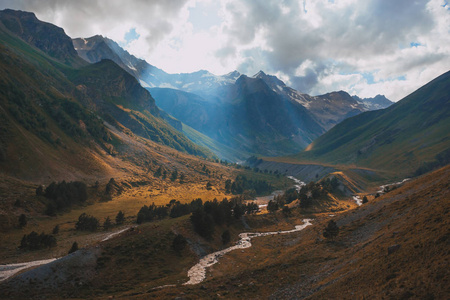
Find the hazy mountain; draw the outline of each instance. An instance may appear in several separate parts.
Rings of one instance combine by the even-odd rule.
[[[157,101],[157,105],[179,120],[216,141],[246,153],[257,153],[265,155],[278,155],[292,153],[299,149],[303,148],[316,137],[324,132],[323,128],[316,122],[313,116],[300,104],[276,93],[261,78],[254,78],[241,75],[235,84],[226,85],[216,89],[217,97],[213,99],[171,89],[149,89]]]
[[[383,109],[388,107],[394,103],[388,99],[383,95],[376,95],[375,97],[371,98],[361,98],[355,95],[351,97],[357,101],[357,102],[361,104],[368,110],[372,110]]]
[[[131,55],[112,40],[101,36],[96,36],[86,39],[74,39],[73,43],[80,56],[92,63],[98,62],[102,59],[111,59],[138,79],[143,86],[148,88],[157,100],[158,106],[169,114],[189,126],[222,144],[231,146],[240,145],[239,152],[244,153],[257,153],[267,155],[287,154],[304,147],[306,142],[345,119],[373,108],[378,108],[381,102],[376,102],[371,106],[362,102],[358,102],[345,92],[334,92],[318,96],[311,96],[299,92],[289,87],[282,81],[275,76],[268,75],[261,71],[251,77],[256,80],[249,85],[265,83],[264,89],[271,89],[272,101],[292,105],[296,103],[307,109],[293,109],[288,118],[285,111],[279,117],[272,114],[272,118],[278,118],[286,120],[287,128],[292,124],[309,124],[316,123],[311,128],[283,129],[290,134],[291,138],[290,145],[282,152],[278,138],[269,146],[267,136],[263,138],[265,146],[263,152],[258,152],[262,147],[255,145],[251,147],[252,142],[237,142],[240,138],[241,132],[252,133],[249,128],[243,127],[240,131],[232,128],[236,123],[245,126],[241,121],[235,121],[236,116],[243,115],[234,111],[246,96],[237,81],[241,74],[235,71],[220,77],[203,70],[194,73],[176,74],[169,74]],[[265,133],[282,129],[280,125],[275,129],[267,122],[268,128],[259,127]],[[248,115],[257,114],[258,107],[253,105],[254,112],[249,111],[249,107],[245,108]],[[163,116],[179,129],[179,124],[168,116]],[[269,94],[265,92],[264,105],[270,102],[267,98]],[[306,122],[297,122],[308,114]],[[199,140],[186,133],[191,140]],[[292,116],[293,112],[299,112],[298,116]],[[285,109],[281,108],[273,111],[282,111]],[[311,129],[315,126],[321,129]],[[274,153],[273,148],[279,149]]]
[[[339,164],[353,164],[379,169],[389,170],[405,174],[410,174],[426,161],[433,161],[438,153],[442,156],[448,155],[450,144],[449,132],[450,124],[450,72],[447,72],[386,109],[367,112],[345,120],[317,139],[304,151],[297,155],[298,160],[311,160]]]
[[[270,155],[294,153],[308,144],[316,137],[323,133],[323,129],[302,106],[282,97],[274,92],[270,88],[262,79],[242,76],[237,71],[221,76],[217,76],[205,71],[182,74],[168,74],[136,58],[125,51],[112,41],[99,35],[88,39],[76,39],[72,41],[80,56],[90,62],[96,62],[102,59],[112,59],[119,65],[139,79],[142,85],[149,87],[158,86],[159,88],[149,89],[158,101],[158,106],[165,111],[187,125],[226,146],[235,148],[237,152],[250,154],[255,153]],[[255,97],[261,97],[258,101]]]
[[[2,41],[0,61],[2,72],[0,78],[1,93],[0,98],[2,117],[0,123],[2,135],[0,143],[0,161],[2,172],[23,178],[33,178],[45,174],[54,175],[69,172],[71,177],[75,177],[84,172],[108,173],[111,169],[107,163],[100,161],[112,159],[107,153],[115,155],[124,145],[116,135],[111,132],[111,124],[117,130],[131,135],[136,134],[163,145],[167,145],[175,149],[197,155],[210,156],[211,153],[193,143],[161,119],[159,110],[149,92],[140,86],[136,79],[110,60],[106,60],[90,65],[80,59],[73,48],[71,39],[65,35],[63,30],[51,24],[42,23],[29,13],[7,10],[0,12],[0,36]],[[39,38],[39,34],[30,39],[26,33],[18,36],[14,32],[23,32],[14,26],[26,27],[31,21],[30,29],[24,30],[33,36],[32,29],[45,30],[42,43]],[[72,51],[65,55],[63,49],[72,46]]]
[[[260,71],[252,77],[262,79],[274,92],[283,96],[302,105],[311,112],[319,123],[327,130],[343,120],[347,118],[358,114],[369,109],[362,105],[355,100],[347,93],[343,91],[327,93],[326,95],[312,96],[301,93],[289,87],[275,76],[265,74],[263,71]]]
[[[97,35],[89,38],[78,38],[73,40],[73,44],[80,57],[91,63],[95,63],[103,59],[111,59],[139,80],[142,86],[152,88],[152,87],[171,88],[178,89],[183,91],[204,93],[211,90],[226,84],[234,83],[240,74],[236,71],[221,76],[217,76],[207,71],[203,70],[191,73],[170,74],[149,64],[144,60],[139,59],[125,51],[115,42],[105,37]]]

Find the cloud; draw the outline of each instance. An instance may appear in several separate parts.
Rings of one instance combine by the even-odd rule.
[[[246,0],[191,0],[151,1],[141,0],[127,1],[111,0],[107,1],[93,0],[37,0],[19,1],[5,0],[0,3],[0,9],[5,7],[33,11],[41,19],[64,28],[68,35],[74,37],[87,37],[97,34],[107,36],[124,45],[128,51],[169,72],[190,72],[205,68],[216,74],[223,74],[236,69],[242,73],[251,75],[261,70],[281,77],[289,85],[303,92],[318,94],[340,89],[365,97],[370,97],[382,93],[392,100],[397,101],[432,79],[450,69],[450,11],[443,0],[398,0],[394,1],[380,0],[302,0],[266,0],[262,1]],[[125,36],[133,27],[137,38],[127,41]]]
[[[369,97],[382,92],[396,101],[450,68],[449,10],[443,7],[441,1],[433,0],[428,2],[424,1],[326,1],[251,1],[227,1],[223,34],[228,39],[225,45],[233,44],[236,50],[232,56],[243,58],[237,70],[252,74],[265,65],[267,72],[282,74],[289,79],[287,83],[303,92],[315,94],[324,93],[336,89],[341,89]],[[369,82],[362,74],[371,74],[375,82]],[[264,32],[258,48],[256,38],[260,32]],[[253,51],[246,49],[251,43]]]
[[[161,41],[163,37],[171,32],[172,28],[172,24],[179,16],[188,0],[154,1],[136,0],[130,1],[110,0],[106,1],[94,0],[79,0],[75,1],[63,0],[9,0],[1,2],[1,6],[5,8],[20,9],[34,12],[39,19],[55,24],[63,28],[70,37],[89,37],[97,34],[101,34],[109,37],[119,42],[124,41],[125,35],[131,28],[136,28],[135,30],[140,34],[144,34],[143,38],[147,39],[148,48],[154,48]]]

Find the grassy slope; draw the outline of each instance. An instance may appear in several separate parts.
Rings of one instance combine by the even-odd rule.
[[[252,241],[253,247],[240,251],[233,251],[221,258],[219,263],[208,270],[208,279],[202,285],[169,287],[159,290],[152,290],[158,285],[183,283],[187,278],[185,273],[197,260],[193,252],[186,249],[179,257],[170,247],[175,232],[181,233],[208,251],[220,249],[220,228],[210,243],[196,237],[186,217],[141,225],[135,231],[101,244],[102,252],[96,268],[97,279],[91,284],[75,290],[69,285],[57,291],[50,289],[47,296],[65,295],[100,299],[106,295],[114,295],[124,298],[172,298],[183,295],[189,299],[218,297],[258,299],[272,297],[285,299],[310,296],[314,299],[330,298],[337,294],[343,299],[390,297],[442,298],[446,293],[445,288],[449,278],[446,269],[448,210],[450,166],[411,182],[377,199],[370,198],[370,203],[354,210],[337,214],[335,218],[340,228],[339,237],[333,242],[323,241],[322,229],[330,218],[329,214],[316,214],[314,225],[298,233],[257,238]],[[247,223],[256,231],[274,231],[291,229],[305,217],[294,211],[292,218],[286,218],[281,214],[248,217]],[[68,224],[62,227],[61,239],[66,236],[68,248],[73,240],[88,240],[92,242],[101,238],[69,231]],[[125,207],[141,197],[146,198],[142,193],[147,189],[143,187],[136,197],[127,201],[117,198],[107,207]],[[237,222],[232,228],[232,242],[237,239],[237,234],[245,229]],[[45,284],[25,285],[30,289],[28,293],[42,292]],[[402,245],[397,252],[388,255],[387,248],[396,244]],[[87,208],[89,213],[103,211],[102,205],[95,205]],[[14,291],[5,284],[2,291],[8,292]],[[21,289],[10,296],[23,295]]]
[[[237,161],[241,161],[251,156],[251,154],[246,152],[240,151],[220,143],[201,133],[183,123],[182,125],[183,129],[183,133],[192,141],[198,145],[203,146],[209,149],[221,159],[231,162]]]
[[[450,166],[420,178],[361,207],[334,217],[340,228],[339,237],[333,242],[323,241],[322,230],[330,217],[326,216],[319,216],[312,226],[299,233],[254,239],[252,248],[231,252],[221,259],[219,264],[213,266],[210,271],[213,276],[199,286],[171,288],[159,291],[149,292],[148,297],[175,297],[183,294],[189,298],[207,298],[216,297],[262,299],[268,298],[279,299],[296,299],[310,296],[308,299],[330,299],[339,295],[339,299],[376,299],[385,298],[444,299],[448,294],[449,273],[448,268],[448,216],[449,208]],[[401,248],[388,256],[387,248],[397,243]]]
[[[345,120],[317,139],[304,151],[294,156],[278,159],[282,161],[303,161],[336,164],[354,164],[360,166],[406,174],[411,174],[424,161],[432,160],[436,154],[450,147],[450,139],[447,132],[450,127],[449,100],[450,72],[447,72],[390,107],[384,110],[367,112],[352,118]]]

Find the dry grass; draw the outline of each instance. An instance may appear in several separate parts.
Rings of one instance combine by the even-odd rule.
[[[450,185],[450,166],[403,186],[354,210],[343,213],[335,217],[341,230],[338,238],[332,242],[323,240],[321,233],[329,217],[324,214],[317,217],[314,225],[300,232],[288,235],[278,235],[254,239],[252,248],[229,253],[211,268],[211,276],[203,285],[205,289],[198,287],[182,288],[170,288],[164,291],[154,292],[148,296],[164,298],[169,295],[184,295],[189,299],[236,298],[261,299],[271,298],[276,299],[331,299],[339,295],[339,299],[446,299],[450,295],[449,284],[449,252],[448,241],[449,237]],[[389,255],[388,247],[399,244],[401,248]]]

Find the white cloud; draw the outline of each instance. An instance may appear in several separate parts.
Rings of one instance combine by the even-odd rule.
[[[417,1],[401,0],[392,1],[378,0],[359,1],[355,0],[266,0],[262,1],[246,0],[170,0],[98,1],[92,0],[35,0],[21,1],[5,0],[0,3],[0,8],[9,8],[33,11],[42,20],[53,23],[64,28],[67,34],[73,37],[88,37],[99,33],[124,44],[126,32],[134,27],[139,38],[130,42],[126,47],[128,51],[169,72],[191,72],[204,68],[216,74],[223,74],[236,69],[241,72],[251,75],[262,69],[268,74],[282,74],[282,79],[300,91],[315,94],[341,89],[365,97],[383,94],[395,102],[450,68],[450,10],[443,6],[444,0]],[[410,43],[418,43],[416,47],[410,47]]]

